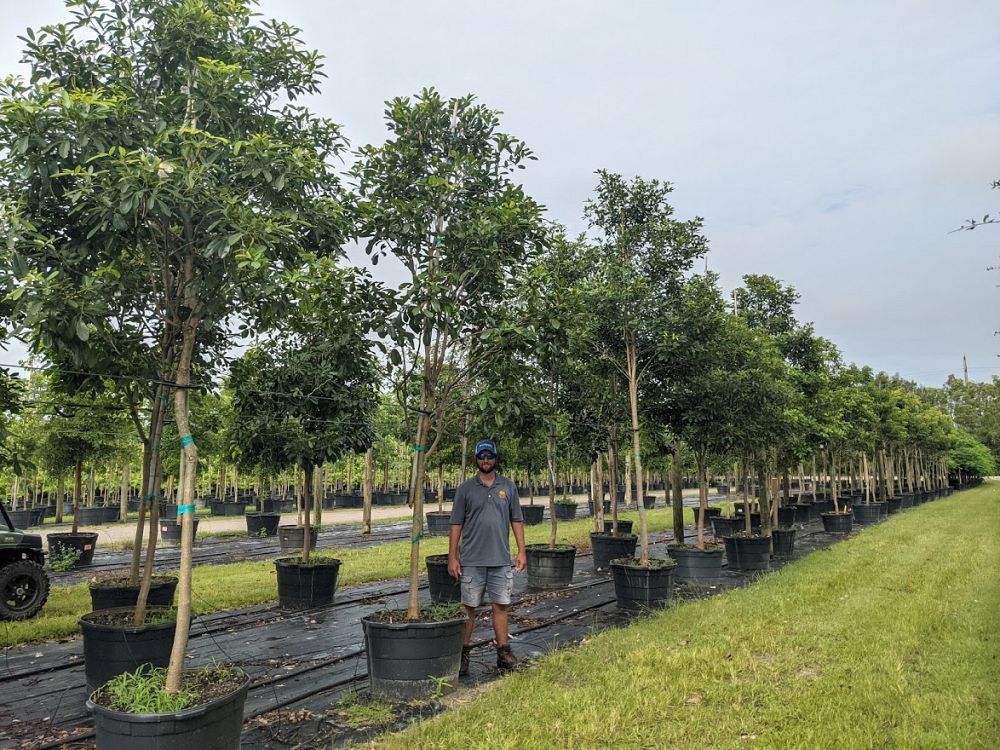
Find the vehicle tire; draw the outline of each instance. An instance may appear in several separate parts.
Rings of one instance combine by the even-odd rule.
[[[0,620],[22,620],[31,618],[39,612],[47,601],[49,590],[49,579],[44,569],[34,562],[27,560],[18,560],[0,569]]]

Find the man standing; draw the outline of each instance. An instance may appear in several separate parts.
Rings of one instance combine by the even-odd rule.
[[[457,489],[451,515],[448,570],[452,577],[461,579],[462,602],[468,619],[465,628],[460,675],[467,675],[469,666],[469,648],[476,618],[476,609],[481,604],[484,592],[489,592],[492,608],[492,620],[497,650],[497,666],[502,672],[515,669],[517,662],[508,641],[508,621],[507,608],[511,602],[513,579],[510,562],[509,531],[513,530],[518,549],[514,565],[517,571],[525,570],[526,562],[523,517],[515,482],[496,473],[498,456],[495,443],[491,440],[480,440],[475,447],[475,459],[479,474],[465,482]]]

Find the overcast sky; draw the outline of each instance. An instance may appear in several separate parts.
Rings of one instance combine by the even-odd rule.
[[[582,230],[581,205],[595,187],[597,168],[671,181],[678,217],[703,216],[711,248],[708,262],[730,290],[745,273],[769,273],[796,287],[803,296],[798,315],[838,345],[848,359],[934,386],[961,372],[962,355],[968,355],[971,379],[984,380],[1000,372],[1000,273],[985,268],[1000,263],[1000,226],[952,233],[967,218],[1000,213],[1000,192],[989,187],[1000,175],[1000,3],[995,0],[879,0],[657,1],[593,0],[419,1],[262,0],[261,12],[302,27],[305,42],[325,54],[328,81],[310,106],[342,123],[353,145],[384,141],[383,101],[431,85],[448,96],[474,92],[485,104],[503,111],[503,128],[526,141],[539,158],[523,174],[527,190],[548,208],[548,216]],[[65,17],[62,0],[0,1],[0,73],[21,72],[18,33]]]

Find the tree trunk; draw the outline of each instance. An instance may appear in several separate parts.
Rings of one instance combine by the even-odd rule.
[[[617,494],[618,476],[617,469],[618,465],[617,442],[617,429],[613,427],[610,431],[608,445],[609,480],[611,489],[610,496],[610,505],[613,528],[613,532],[617,534],[618,528],[618,509]],[[603,498],[602,496],[601,509],[603,513]]]
[[[673,521],[673,535],[675,543],[684,544],[684,517],[681,466],[681,452],[682,444],[680,439],[676,438],[673,443],[673,454],[671,458],[670,481]]]
[[[644,487],[641,455],[640,432],[638,410],[638,377],[637,362],[638,354],[634,341],[627,341],[626,348],[628,375],[629,397],[631,416],[633,455],[635,474],[635,484],[640,524],[640,565],[649,565],[649,545],[647,515],[644,501]]]
[[[71,533],[76,534],[79,530],[79,522],[80,500],[82,489],[82,461],[78,459],[75,464],[74,471],[73,500],[73,517]]]
[[[461,482],[464,483],[467,478],[469,430],[470,430],[470,416],[466,414],[463,432],[461,439]],[[533,503],[533,494],[532,496],[532,505]]]
[[[375,472],[374,463],[374,447],[369,447],[365,453],[364,464],[363,495],[363,507],[362,534],[371,534],[372,499],[374,483],[374,476]]]
[[[190,319],[184,326],[181,350],[175,376],[177,386],[174,392],[174,415],[183,450],[184,466],[184,483],[179,492],[178,514],[181,522],[181,549],[177,591],[178,601],[175,636],[170,658],[165,689],[168,693],[175,694],[181,689],[184,661],[188,642],[192,600],[191,591],[193,543],[194,539],[193,514],[194,492],[197,470],[198,450],[191,433],[188,408],[188,386],[190,382],[190,370],[198,323]],[[190,511],[181,514],[181,506]]]
[[[759,486],[759,500],[761,524],[761,535],[767,538],[771,538],[772,524],[771,519],[770,484],[768,477],[769,462],[765,459],[758,460],[757,471],[757,478]]]
[[[696,458],[699,486],[699,507],[700,511],[696,520],[697,524],[697,545],[698,549],[705,549],[704,532],[704,521],[708,506],[707,473],[707,462],[705,452],[700,449],[696,454]],[[683,543],[683,538],[681,539],[679,543]]]
[[[56,501],[55,522],[58,523],[63,523],[65,489],[65,478],[62,472],[60,473],[57,479]]]
[[[438,498],[438,512],[443,512],[443,508],[445,492],[444,483],[444,469],[443,463],[438,466],[438,490],[437,494]]]
[[[549,429],[547,448],[547,462],[549,477],[549,499],[550,521],[550,530],[549,547],[554,549],[556,542],[558,520],[555,511],[556,479],[556,444],[557,436],[554,423]]]
[[[122,475],[120,493],[120,497],[119,520],[123,522],[127,521],[128,503],[128,496],[130,481],[130,467],[126,462],[122,469]]]
[[[303,499],[303,516],[305,520],[303,537],[302,560],[303,563],[308,563],[310,558],[311,546],[311,512],[315,499],[313,495],[314,486],[314,476],[315,468],[312,463],[307,463],[304,468]]]
[[[407,619],[412,621],[419,620],[419,607],[418,594],[420,561],[419,550],[423,526],[423,488],[426,460],[426,441],[429,435],[429,388],[425,379],[423,396],[421,400],[421,411],[418,416],[409,492],[409,503],[413,511],[411,531],[410,566]]]

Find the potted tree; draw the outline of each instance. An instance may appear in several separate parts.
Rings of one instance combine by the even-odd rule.
[[[182,526],[177,626],[169,668],[131,696],[150,695],[156,706],[118,701],[119,684],[106,685],[92,695],[98,744],[126,740],[133,749],[156,745],[164,732],[198,731],[197,743],[210,746],[219,732],[237,745],[248,678],[236,669],[184,671],[190,611],[192,521],[198,452],[191,430],[188,397],[231,348],[237,318],[249,328],[265,328],[286,313],[306,249],[321,255],[338,254],[348,230],[332,158],[344,147],[337,126],[287,102],[318,90],[317,57],[299,45],[297,31],[282,24],[259,24],[246,2],[123,4],[99,0],[73,9],[69,25],[46,30],[52,46],[29,36],[26,53],[37,87],[15,82],[2,88],[4,117],[0,121],[0,162],[9,179],[0,188],[3,205],[16,207],[7,250],[25,260],[15,268],[18,314],[33,341],[52,345],[57,363],[75,361],[73,369],[122,373],[136,391],[134,404],[159,413],[148,436],[150,453],[161,450],[158,420],[172,401],[184,464],[178,512]],[[65,341],[93,341],[127,341],[111,358],[109,345],[63,347]],[[148,396],[134,383],[156,384]],[[182,736],[172,740],[180,746],[191,746]],[[78,74],[67,79],[63,64]]]
[[[489,370],[492,359],[503,346],[503,331],[496,326],[497,312],[511,299],[522,272],[542,241],[541,210],[510,177],[532,155],[523,143],[498,131],[498,114],[475,102],[471,96],[446,100],[430,88],[413,98],[396,98],[386,105],[389,138],[383,145],[362,147],[352,172],[358,191],[356,203],[367,250],[374,260],[391,252],[410,273],[384,330],[394,345],[387,354],[411,436],[409,504],[412,509],[410,587],[406,610],[380,612],[363,618],[371,689],[377,694],[406,698],[431,694],[441,679],[453,685],[458,674],[466,618],[459,610],[421,609],[418,598],[425,478],[428,459],[438,450],[449,414],[460,411],[476,379]]]
[[[304,523],[300,525],[301,554],[275,560],[280,606],[295,610],[332,604],[341,560],[311,554],[316,538],[305,530],[312,529],[311,512],[317,505],[315,474],[319,465],[369,448],[374,440],[373,423],[378,401],[377,387],[378,375],[366,335],[379,315],[379,289],[366,273],[340,268],[328,258],[314,258],[303,271],[294,303],[277,334],[247,353],[233,365],[230,383],[233,394],[233,449],[241,466],[259,466],[274,471],[295,465],[304,473]]]
[[[701,233],[701,220],[677,221],[666,198],[673,189],[668,183],[638,177],[628,182],[621,176],[600,169],[595,196],[585,205],[585,216],[591,229],[598,231],[595,258],[587,278],[588,319],[586,342],[589,351],[611,364],[624,385],[629,405],[635,499],[646,496],[642,457],[639,394],[641,385],[649,374],[664,313],[675,298],[684,274],[707,248]],[[672,587],[674,561],[650,559],[647,509],[639,501],[639,559],[623,558],[611,562],[619,607],[630,609],[668,603]]]

